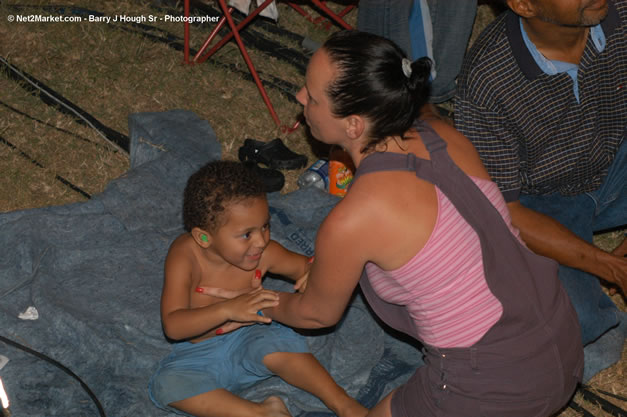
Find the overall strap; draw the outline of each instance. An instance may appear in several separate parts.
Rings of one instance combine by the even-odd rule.
[[[419,165],[429,165],[429,161],[418,157],[413,154],[388,153],[384,152],[376,153],[376,152],[363,159],[354,176],[354,180],[365,174],[382,171],[409,171],[413,172],[417,171]],[[431,127],[429,124],[423,121],[417,120],[413,126],[420,132],[421,138],[433,159],[433,154],[442,153],[446,153],[447,144]]]

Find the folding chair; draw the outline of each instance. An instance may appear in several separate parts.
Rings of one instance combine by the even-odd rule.
[[[246,18],[236,25],[231,15],[233,8],[227,6],[226,0],[217,0],[223,15],[216,26],[211,32],[207,39],[191,61],[189,55],[189,30],[190,26],[189,19],[190,13],[189,0],[184,0],[184,13],[185,17],[184,28],[184,62],[187,64],[202,63],[209,58],[230,40],[234,38],[246,63],[255,83],[270,114],[276,125],[286,132],[290,132],[294,130],[300,125],[298,121],[292,126],[282,126],[279,118],[269,98],[253,63],[244,45],[239,32],[244,27],[261,12],[273,2],[273,0],[266,0],[249,14]],[[346,29],[353,29],[342,18],[352,7],[350,6],[339,14],[336,14],[326,6],[324,1],[316,0],[309,0],[317,7],[332,19]],[[225,23],[227,24],[231,31],[206,52],[205,52]],[[302,15],[313,21],[311,17],[300,7],[292,3],[287,3]]]
[[[334,21],[344,29],[352,30],[354,28],[347,23],[342,19],[346,14],[356,7],[355,5],[350,5],[348,6],[340,12],[336,14],[326,6],[326,2],[317,0],[310,0],[314,5],[324,12]],[[312,23],[317,24],[321,23],[325,18],[321,16],[315,19],[308,13],[306,11],[296,4],[291,2],[286,3],[294,9]],[[330,27],[330,21],[324,26],[328,31]]]

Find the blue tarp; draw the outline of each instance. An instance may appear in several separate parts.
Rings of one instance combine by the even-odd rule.
[[[148,398],[147,383],[158,362],[171,349],[160,328],[159,301],[163,278],[163,263],[170,243],[183,231],[181,218],[182,192],[188,177],[207,161],[221,157],[220,146],[210,125],[189,111],[174,110],[169,112],[133,114],[129,119],[131,138],[131,168],[126,174],[110,183],[104,192],[83,203],[13,212],[0,215],[0,334],[54,358],[79,375],[98,397],[108,416],[166,416],[170,414],[154,407]],[[308,339],[312,351],[346,390],[367,406],[372,406],[385,394],[406,380],[421,363],[421,355],[417,348],[392,336],[380,326],[357,293],[343,321],[332,331],[315,331]],[[21,417],[60,416],[98,416],[97,409],[79,383],[54,366],[1,342],[0,353],[10,359],[0,374],[10,398],[12,414]],[[315,235],[320,222],[337,201],[335,197],[314,188],[283,195],[269,194],[273,238],[288,248],[308,255],[313,252]],[[272,378],[242,393],[248,399],[261,400],[272,394],[281,396],[293,414],[310,416],[330,415],[318,400],[276,378]],[[24,320],[17,317],[32,305],[39,313],[38,320]],[[287,288],[283,281],[268,279],[263,284],[270,288]]]

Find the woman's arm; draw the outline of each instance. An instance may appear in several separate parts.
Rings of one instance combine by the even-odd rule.
[[[369,240],[360,226],[361,216],[350,213],[350,205],[343,201],[337,205],[323,222],[317,234],[315,260],[312,264],[306,289],[303,293],[280,293],[279,306],[264,310],[265,315],[290,326],[302,328],[319,328],[332,326],[340,320],[354,290],[357,285],[367,259]]]

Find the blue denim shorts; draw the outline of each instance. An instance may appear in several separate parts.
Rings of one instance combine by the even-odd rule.
[[[266,355],[276,352],[309,353],[305,338],[286,326],[274,322],[268,325],[262,324],[250,325],[224,335],[211,338],[198,343],[182,342],[173,345],[173,351],[161,361],[149,384],[150,399],[159,407],[171,411],[175,411],[168,404],[217,389],[223,388],[235,394],[259,381],[269,378],[273,375],[262,362]]]

